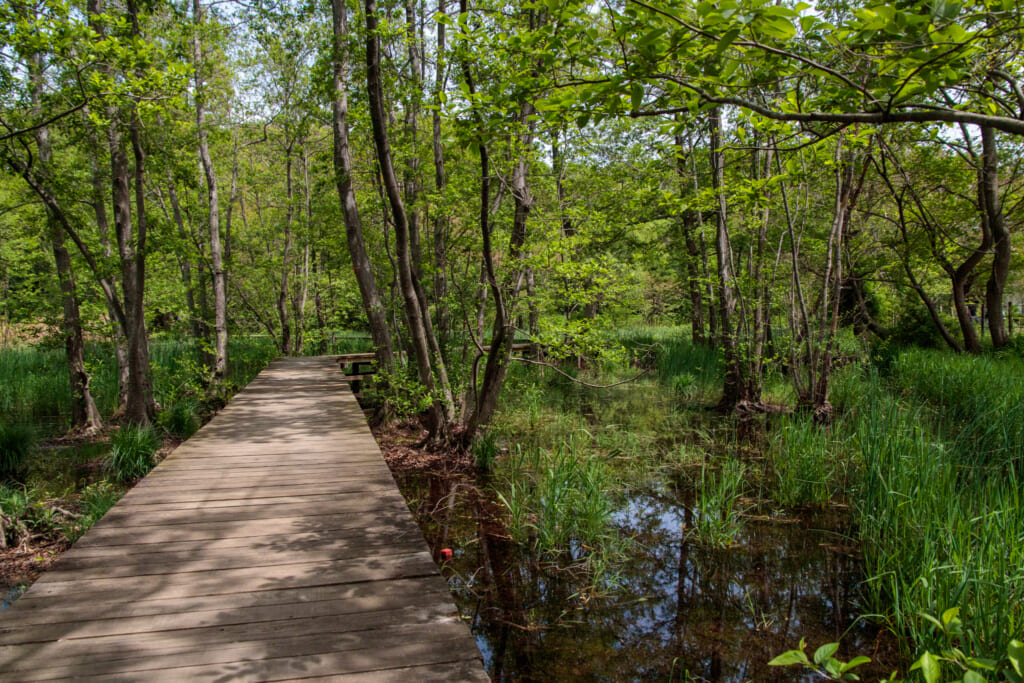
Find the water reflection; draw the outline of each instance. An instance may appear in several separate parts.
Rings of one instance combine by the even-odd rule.
[[[805,637],[812,646],[842,638],[841,655],[874,654],[878,630],[854,621],[859,570],[857,560],[843,548],[842,522],[824,515],[785,520],[750,521],[740,534],[736,548],[713,552],[686,542],[682,530],[691,513],[680,494],[667,486],[626,493],[613,519],[621,534],[634,540],[618,572],[618,589],[590,594],[579,573],[544,564],[512,543],[495,522],[495,507],[473,482],[420,474],[399,476],[399,482],[439,562],[442,548],[454,549],[445,571],[462,613],[467,616],[494,681],[575,680],[614,681],[656,680],[781,681],[801,680],[796,670],[767,667],[767,661]]]

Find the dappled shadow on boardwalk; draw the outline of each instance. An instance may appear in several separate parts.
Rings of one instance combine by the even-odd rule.
[[[466,627],[456,618],[450,596],[373,442],[356,403],[331,359],[288,359],[274,363],[224,411],[141,482],[0,620],[0,680],[21,680],[95,676],[122,679],[252,680],[352,674],[378,680],[438,677],[485,680],[477,649]]]

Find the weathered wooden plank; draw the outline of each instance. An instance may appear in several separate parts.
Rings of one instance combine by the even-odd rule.
[[[382,510],[404,501],[395,488],[379,491],[364,497],[329,497],[314,506],[303,503],[284,503],[272,506],[258,505],[244,505],[228,508],[211,508],[203,510],[202,518],[206,523],[231,522],[258,519],[274,520],[282,516],[293,517],[307,516],[311,517]],[[152,510],[125,507],[111,510],[105,518],[106,525],[133,526],[161,526],[194,523],[196,518],[189,510]]]
[[[437,570],[427,550],[409,553],[403,549],[395,549],[392,555],[383,550],[356,560],[303,562],[291,564],[211,570],[195,573],[162,574],[109,578],[81,574],[70,580],[41,578],[21,600],[60,595],[75,599],[87,594],[91,601],[111,603],[150,599],[251,591],[425,576]]]
[[[438,682],[461,681],[480,683],[490,683],[490,677],[484,672],[477,658],[460,661],[435,664],[425,664],[408,667],[393,668],[357,673],[335,675],[323,677],[307,677],[300,679],[307,683],[318,683],[322,681],[333,681],[339,683],[406,683],[410,681],[425,682]]]
[[[451,616],[442,609],[441,595],[434,593],[425,597],[433,599],[426,605],[421,597],[415,600],[421,604],[398,604],[393,600],[376,609],[359,611],[345,610],[335,601],[305,605],[307,611],[292,616],[257,620],[251,612],[246,622],[202,624],[184,620],[173,614],[173,623],[184,624],[178,628],[155,628],[149,619],[111,620],[54,624],[29,628],[4,645],[6,654],[12,658],[8,670],[30,670],[88,656],[114,660],[187,652],[225,643],[252,642],[274,638],[291,638],[310,633],[325,634],[448,621]],[[39,662],[40,645],[57,640],[62,643],[59,649],[45,652],[47,660]],[[333,607],[320,614],[322,607]]]
[[[31,678],[38,680],[116,676],[118,680],[132,680],[131,676],[152,676],[156,672],[166,680],[198,681],[230,677],[242,680],[259,680],[271,677],[285,677],[302,670],[315,675],[368,671],[398,665],[419,663],[423,658],[447,661],[465,659],[465,650],[476,645],[463,624],[451,621],[329,634],[312,633],[290,638],[275,638],[272,633],[266,640],[242,641],[215,648],[206,648],[198,641],[194,651],[120,659],[93,658],[45,666],[45,658],[38,657],[39,664],[31,673]],[[26,672],[4,672],[0,680],[23,681]]]
[[[72,581],[90,577],[85,572],[100,573],[105,578],[162,574],[180,574],[225,569],[286,565],[324,561],[336,561],[350,558],[360,559],[380,553],[393,554],[407,554],[422,550],[422,541],[411,534],[403,535],[394,533],[386,536],[363,536],[326,542],[286,543],[283,548],[266,548],[255,542],[254,547],[239,548],[230,553],[218,551],[204,552],[151,553],[148,557],[133,556],[132,561],[111,566],[108,559],[100,557],[70,558],[59,563],[47,573],[49,580],[59,581],[63,580]]]
[[[345,495],[359,493],[368,493],[382,489],[393,489],[394,482],[390,475],[349,479],[336,482],[316,483],[280,484],[271,488],[265,485],[235,486],[224,486],[212,489],[199,489],[194,486],[183,485],[176,487],[136,487],[120,500],[120,506],[150,506],[177,503],[196,502],[216,507],[220,503],[228,503],[241,500],[287,502],[287,498],[323,495]]]
[[[413,521],[391,509],[367,513],[346,513],[337,515],[284,517],[276,518],[272,528],[262,519],[223,523],[199,522],[158,527],[126,527],[109,524],[95,527],[83,538],[78,541],[72,551],[77,551],[79,547],[110,546],[163,543],[245,537],[259,537],[263,534],[291,533],[296,534],[332,534],[373,524],[377,528],[390,528],[419,532]]]
[[[348,584],[343,584],[197,596],[190,596],[186,612],[179,598],[155,599],[120,604],[89,622],[98,629],[110,631],[111,627],[102,626],[123,619],[135,619],[152,624],[154,630],[160,630],[160,625],[166,623],[169,628],[186,628],[192,625],[214,625],[218,623],[246,623],[247,619],[263,621],[278,615],[285,619],[291,615],[316,614],[316,603],[339,603],[352,606],[352,612],[371,611],[370,606],[363,610],[359,605],[372,605],[374,601],[399,599],[413,605],[418,595],[447,594],[447,585],[437,574],[419,577]],[[69,622],[78,624],[83,608],[75,601],[68,601],[63,596],[38,598],[18,603],[17,623],[1,618],[2,634],[17,633],[28,626]],[[5,634],[0,642],[7,642]]]

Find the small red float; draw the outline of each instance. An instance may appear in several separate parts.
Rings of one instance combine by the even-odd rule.
[[[453,550],[446,548],[440,550],[441,560],[446,562],[451,560],[453,556]]]

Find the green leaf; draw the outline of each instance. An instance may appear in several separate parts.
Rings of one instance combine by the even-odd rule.
[[[929,652],[925,652],[911,667],[910,671],[920,669],[925,679],[926,683],[938,683],[941,678],[941,662],[938,657]]]
[[[638,82],[633,82],[630,87],[631,89],[631,104],[633,111],[639,111],[643,101],[644,92],[642,84]]]
[[[942,621],[944,625],[948,626],[952,620],[957,618],[960,611],[960,607],[952,607],[943,612],[942,617]]]
[[[921,613],[920,616],[929,621],[939,628],[944,631],[946,630],[946,625],[941,622],[933,616],[929,614],[925,613]]]
[[[798,664],[809,665],[810,663],[805,653],[800,650],[790,650],[777,656],[767,663],[770,666],[788,666]]]
[[[857,656],[841,666],[841,672],[845,673],[859,666],[870,663],[871,659],[865,656]]]
[[[817,649],[814,654],[814,662],[819,665],[821,665],[828,661],[839,649],[839,642],[826,643]]]
[[[1007,647],[1007,657],[1012,667],[1019,676],[1024,676],[1024,647],[1024,642],[1017,640],[1012,640]]]
[[[728,48],[740,33],[742,29],[734,28],[726,32],[719,40],[716,46],[715,56],[718,57]]]
[[[975,671],[969,670],[965,672],[963,679],[963,683],[987,683],[987,679],[982,675]]]

